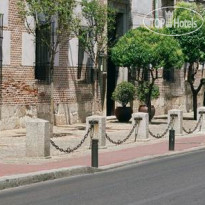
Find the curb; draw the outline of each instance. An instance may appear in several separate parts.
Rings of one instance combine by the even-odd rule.
[[[171,151],[161,155],[147,156],[139,158],[132,160],[122,162],[104,166],[97,168],[82,166],[77,166],[69,168],[64,168],[48,170],[36,172],[34,172],[26,174],[21,174],[9,176],[1,177],[0,180],[0,190],[22,186],[50,180],[60,179],[61,178],[80,175],[96,173],[96,172],[107,171],[118,168],[120,168],[142,162],[148,162],[152,160],[161,159],[178,155],[178,156],[188,154],[196,151],[205,150],[205,149],[205,146],[197,147],[181,151]]]
[[[164,154],[158,155],[153,155],[146,156],[132,160],[121,162],[109,165],[101,166],[99,171],[103,171],[110,170],[123,167],[125,166],[129,166],[137,163],[144,162],[148,162],[152,160],[162,159],[165,158],[177,156],[181,156],[186,154],[190,154],[190,153],[198,151],[205,150],[205,147],[203,146],[199,147],[196,147],[188,149],[181,151],[171,151]]]
[[[94,173],[100,171],[100,170],[96,168],[79,166],[74,166],[76,167],[67,168],[55,169],[42,171],[29,173],[27,174],[21,174],[9,176],[1,177],[0,180],[0,190],[4,190],[4,189],[17,187],[25,185],[32,184],[39,182],[47,181],[49,180],[53,180],[65,177],[74,176],[83,174],[87,174]]]

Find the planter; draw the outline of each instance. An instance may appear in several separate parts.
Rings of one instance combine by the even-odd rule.
[[[148,107],[145,105],[140,105],[138,111],[141,112],[148,113]],[[152,104],[151,109],[151,114],[150,118],[152,118],[150,120],[154,117],[155,113],[155,108]]]
[[[133,111],[131,107],[117,107],[115,110],[115,115],[119,122],[127,122],[131,119]]]

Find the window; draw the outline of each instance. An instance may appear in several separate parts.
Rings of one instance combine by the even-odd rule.
[[[50,82],[49,55],[49,46],[51,42],[51,32],[50,25],[46,24],[43,24],[39,27],[41,28],[36,29],[36,57],[35,74],[35,78],[41,81],[44,81],[48,83]]]
[[[92,80],[93,75],[93,71],[91,61],[88,53],[86,52],[84,44],[87,43],[82,41],[86,41],[86,38],[89,41],[90,37],[90,35],[88,31],[87,27],[81,27],[81,29],[79,31],[78,49],[78,66],[77,79],[84,80],[89,83],[90,83],[94,80]],[[89,42],[88,42],[88,44],[91,43]],[[82,36],[82,40],[81,38]]]
[[[169,82],[174,82],[175,78],[174,80],[174,68],[169,68],[171,69],[163,69],[163,79]]]
[[[2,63],[3,59],[2,58],[2,50],[3,36],[3,14],[0,14],[0,70],[2,67]],[[1,72],[0,74],[1,76]]]

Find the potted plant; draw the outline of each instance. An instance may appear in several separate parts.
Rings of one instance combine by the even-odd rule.
[[[118,84],[114,91],[112,95],[112,99],[115,101],[116,101],[122,105],[121,107],[117,107],[115,110],[115,114],[117,118],[120,122],[128,122],[131,118],[131,114],[132,116],[133,111],[131,107],[126,107],[127,104],[135,99],[136,94],[136,90],[135,86],[131,83],[127,82],[123,82],[119,84]]]
[[[181,48],[178,41],[172,36],[165,36],[152,32],[147,29],[143,27],[138,27],[138,28],[130,30],[123,36],[122,36],[111,50],[111,58],[115,65],[119,67],[126,68],[128,71],[128,77],[129,81],[133,82],[137,82],[139,86],[142,82],[147,82],[149,86],[148,93],[145,100],[148,107],[149,112],[149,121],[151,118],[151,103],[152,89],[159,78],[159,68],[168,69],[172,68],[177,69],[181,69],[184,62],[184,56]],[[165,31],[162,29],[158,29],[157,32]]]
[[[140,102],[141,103],[138,110],[139,112],[143,112],[148,113],[148,108],[147,103],[149,99],[149,93],[151,93],[151,100],[153,99],[157,99],[159,96],[160,95],[159,88],[158,86],[154,85],[153,86],[150,92],[150,87],[149,82],[144,82],[140,84],[139,84],[136,90],[136,94],[137,98]],[[152,105],[151,104],[151,109],[150,120],[154,117],[155,113],[155,107]]]

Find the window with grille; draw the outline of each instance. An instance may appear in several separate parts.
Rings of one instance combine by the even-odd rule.
[[[48,83],[50,82],[50,74],[49,55],[49,49],[51,41],[51,26],[47,24],[43,24],[37,29],[36,30],[36,57],[35,74],[35,78],[41,81],[44,81]]]
[[[3,37],[3,14],[0,14],[0,70],[2,67],[2,63],[3,59],[2,55],[2,51]]]
[[[163,79],[169,82],[174,82],[175,78],[174,80],[174,68],[169,68],[171,69],[163,69]]]
[[[91,33],[87,32],[88,29],[85,27],[81,27],[81,29],[79,31],[79,36],[81,36],[84,38],[79,38],[78,47],[78,66],[77,79],[85,80],[87,83],[91,83],[93,80],[93,73],[92,64],[88,53],[86,52],[84,44],[86,42],[82,42],[86,40],[86,38],[90,38]]]

